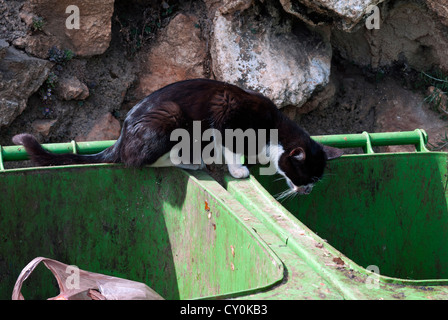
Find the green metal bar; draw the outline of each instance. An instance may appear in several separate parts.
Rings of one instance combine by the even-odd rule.
[[[111,146],[115,143],[115,140],[110,140],[106,141],[82,142],[57,143],[51,144],[43,144],[42,147],[47,150],[58,154],[67,153],[90,154],[94,154],[100,152],[105,149]],[[25,150],[22,146],[6,146],[1,149],[2,151],[3,161],[16,161],[27,160],[28,156]]]
[[[72,148],[72,152],[73,154],[77,154],[78,152],[77,153],[77,148],[76,141],[75,140],[71,140]]]
[[[428,151],[425,146],[427,142],[427,135],[425,131],[421,129],[417,129],[413,131],[399,132],[377,133],[348,134],[318,136],[314,136],[313,139],[323,144],[340,148],[355,148],[360,147],[366,150],[364,151],[370,154],[369,147],[376,146],[407,145],[415,145],[417,151],[424,152]]]
[[[407,145],[415,145],[418,152],[428,152],[425,146],[427,142],[427,135],[425,131],[421,129],[417,129],[413,131],[384,133],[370,133],[364,132],[361,134],[348,134],[316,136],[311,137],[322,144],[340,148],[353,148],[360,147],[368,154],[373,153],[372,146]],[[66,143],[43,144],[42,146],[47,150],[58,154],[65,153],[92,154],[97,153],[113,145],[116,140],[108,140],[106,141],[80,142],[73,141]],[[6,146],[0,148],[0,171],[3,166],[3,161],[16,161],[27,160],[28,156],[25,150],[22,146]]]
[[[368,154],[373,154],[374,152],[372,146],[371,138],[370,137],[369,133],[368,133],[364,131],[364,132],[361,134],[365,136],[366,140],[366,144],[363,148],[364,152]]]

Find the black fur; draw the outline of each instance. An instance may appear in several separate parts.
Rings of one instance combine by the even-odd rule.
[[[322,176],[326,161],[342,154],[338,149],[324,147],[311,139],[309,135],[295,123],[282,114],[271,100],[258,93],[247,90],[222,82],[205,79],[196,79],[173,83],[151,94],[135,106],[128,114],[124,122],[120,137],[114,145],[100,153],[94,155],[54,154],[44,150],[33,136],[26,134],[17,135],[13,139],[14,144],[23,145],[33,161],[40,165],[58,165],[94,163],[123,163],[128,166],[138,167],[153,163],[172,148],[178,142],[170,141],[170,133],[177,128],[185,128],[191,133],[193,121],[201,121],[201,129],[215,128],[223,133],[225,129],[278,129],[279,142],[285,150],[278,162],[279,168],[296,187],[314,182]],[[304,151],[302,158],[297,154]]]

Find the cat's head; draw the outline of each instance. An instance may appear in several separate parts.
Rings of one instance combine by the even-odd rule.
[[[292,191],[299,194],[309,194],[311,191],[315,183],[319,181],[322,177],[328,160],[334,159],[340,157],[344,152],[340,149],[322,145],[310,139],[310,142],[303,146],[296,146],[283,150],[278,160],[278,172],[285,177],[287,183],[291,190]]]

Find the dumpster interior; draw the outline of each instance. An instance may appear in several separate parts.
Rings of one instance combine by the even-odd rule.
[[[261,175],[260,166],[252,166],[250,179],[235,179],[229,176],[223,176],[222,185],[205,172],[183,170],[176,168],[126,168],[121,165],[99,164],[39,168],[5,169],[0,160],[0,236],[0,298],[8,299],[18,275],[24,266],[35,257],[43,256],[90,271],[145,283],[165,299],[253,298],[274,299],[280,297],[306,299],[425,298],[445,298],[448,294],[448,213],[446,191],[448,184],[447,153],[427,151],[427,135],[422,129],[409,132],[338,135],[312,137],[321,143],[342,148],[363,148],[364,154],[348,154],[328,162],[325,174],[308,195],[297,195],[283,199],[277,198],[289,187],[279,175]],[[22,291],[26,299],[42,299],[58,295],[57,285],[49,272],[41,267],[46,275],[33,274],[24,284]],[[111,145],[114,141],[45,145],[50,151],[95,153]],[[22,147],[1,147],[1,154],[4,161],[20,161],[27,158]],[[416,152],[375,153],[373,149],[388,145],[415,145]],[[373,270],[380,278],[375,291],[370,286]]]
[[[377,266],[381,274],[390,277],[415,280],[448,279],[448,248],[446,240],[448,236],[448,218],[446,193],[447,183],[447,157],[445,153],[411,153],[347,155],[339,159],[329,162],[327,172],[321,181],[317,183],[310,194],[280,201],[283,206],[320,237],[362,267]],[[265,176],[257,175],[258,170],[252,170],[258,180],[274,197],[286,189],[285,181],[275,176]]]
[[[0,188],[0,253],[0,298],[10,299],[13,286],[21,270],[29,261],[38,256],[52,258],[88,271],[114,276],[145,283],[165,299],[189,299],[213,297],[232,297],[265,289],[281,280],[283,276],[282,263],[259,238],[240,221],[236,212],[244,209],[239,203],[231,199],[223,188],[206,174],[198,181],[183,170],[172,168],[153,168],[131,169],[118,165],[96,165],[13,170],[2,173]],[[60,292],[50,272],[40,265],[21,289],[25,299],[44,299],[55,296]],[[221,193],[218,198],[210,189]]]

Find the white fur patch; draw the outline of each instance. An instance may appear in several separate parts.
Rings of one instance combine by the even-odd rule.
[[[167,167],[174,166],[170,159],[170,152],[169,152],[165,154],[158,159],[152,164],[150,165],[153,167]]]
[[[243,178],[247,178],[250,174],[249,169],[241,163],[241,159],[242,155],[234,153],[227,148],[223,146],[225,163],[227,164],[230,174],[235,178],[239,179]]]
[[[284,152],[284,148],[279,144],[280,145],[272,145],[268,146],[268,150],[269,160],[273,162],[275,166],[278,173],[284,177],[288,185],[293,191],[298,193],[301,194],[306,194],[310,193],[315,183],[311,183],[307,185],[303,186],[296,186],[286,175],[284,171],[280,169],[279,164],[279,160],[281,156]]]
[[[286,177],[285,173],[280,169],[279,164],[279,160],[281,156],[284,152],[284,149],[282,145],[278,144],[279,145],[267,145],[267,150],[264,149],[262,154],[268,156],[268,159],[264,159],[273,163],[278,173],[279,173],[283,176]]]

